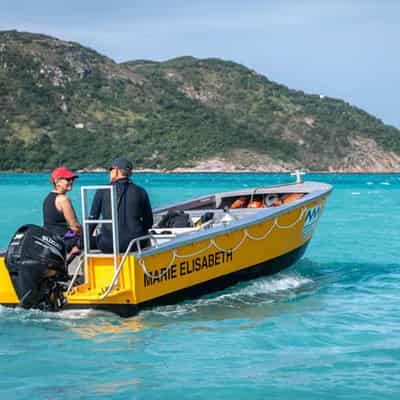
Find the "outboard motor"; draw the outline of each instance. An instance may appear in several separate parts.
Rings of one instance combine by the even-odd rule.
[[[62,289],[59,283],[59,279],[66,275],[66,254],[63,242],[59,239],[54,237],[44,228],[34,225],[24,225],[17,230],[12,239],[8,247],[6,254],[6,264],[15,289],[20,301],[20,305],[25,308],[38,308],[44,310],[55,311],[63,305]]]

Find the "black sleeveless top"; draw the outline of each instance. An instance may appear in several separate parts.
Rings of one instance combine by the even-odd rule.
[[[58,194],[54,192],[50,192],[43,202],[43,226],[47,229],[52,233],[57,235],[62,236],[68,231],[69,227],[67,222],[62,212],[58,211],[55,205],[55,201]]]

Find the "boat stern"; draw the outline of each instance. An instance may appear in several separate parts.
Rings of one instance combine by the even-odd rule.
[[[9,272],[5,263],[5,256],[0,256],[0,304],[5,305],[10,305],[14,306],[19,304],[19,299],[16,292],[11,279]]]
[[[122,266],[119,274],[114,266],[113,254],[102,257],[89,257],[85,269],[84,283],[75,286],[69,291],[64,294],[67,300],[67,307],[77,307],[81,308],[97,306],[93,308],[109,308],[112,312],[112,305],[116,305],[120,304],[127,305],[134,305],[136,302],[134,269],[135,260],[134,256],[128,256]]]

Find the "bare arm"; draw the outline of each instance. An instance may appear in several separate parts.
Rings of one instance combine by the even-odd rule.
[[[56,198],[55,205],[58,210],[63,213],[64,216],[71,230],[78,233],[81,232],[81,226],[78,221],[73,207],[71,202],[67,196],[65,195],[58,195]]]

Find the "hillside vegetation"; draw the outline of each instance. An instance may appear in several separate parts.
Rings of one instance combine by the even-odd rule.
[[[340,100],[291,90],[239,64],[218,59],[199,59],[183,57],[163,62],[139,60],[120,64],[76,43],[68,42],[37,34],[3,31],[0,35],[0,143],[1,149],[0,170],[46,170],[62,163],[76,169],[105,167],[116,155],[124,155],[134,160],[136,167],[172,170],[178,168],[282,171],[299,167],[314,170],[362,171],[386,171],[400,168],[400,140],[399,131],[367,113]]]

